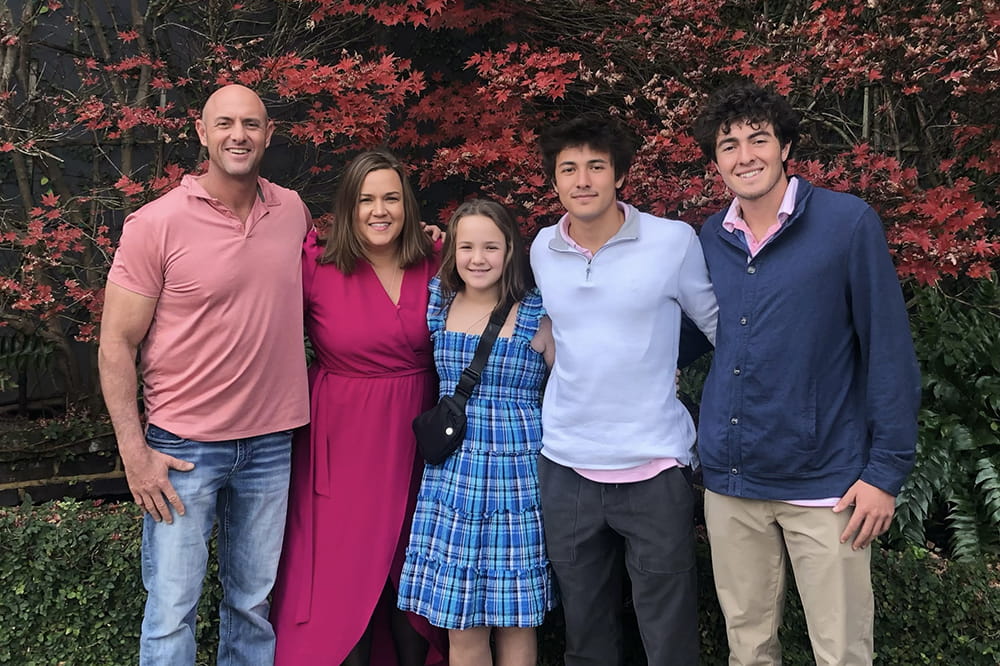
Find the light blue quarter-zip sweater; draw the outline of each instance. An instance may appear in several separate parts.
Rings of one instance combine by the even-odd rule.
[[[590,259],[567,244],[558,231],[559,224],[541,230],[531,246],[531,264],[547,313],[551,317],[556,346],[556,360],[546,388],[543,406],[543,455],[561,465],[584,469],[625,469],[659,458],[673,457],[684,464],[691,464],[695,430],[688,412],[676,397],[675,375],[682,310],[714,342],[718,309],[696,232],[684,222],[653,217],[621,203],[626,215],[622,228]]]

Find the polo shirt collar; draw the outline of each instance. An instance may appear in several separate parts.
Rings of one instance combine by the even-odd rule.
[[[207,192],[201,183],[201,176],[191,174],[187,174],[182,177],[180,186],[185,188],[189,196],[209,200],[216,201],[218,200]],[[274,185],[265,179],[258,176],[257,181],[257,199],[255,203],[262,203],[268,207],[272,207],[279,204],[279,199],[274,190]]]

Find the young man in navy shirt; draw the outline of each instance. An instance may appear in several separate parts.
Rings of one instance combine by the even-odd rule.
[[[735,197],[730,206],[707,220],[699,236],[719,304],[716,350],[702,399],[698,443],[706,490],[705,508],[717,592],[726,620],[731,666],[782,663],[777,631],[781,623],[787,566],[790,562],[804,608],[817,665],[871,665],[873,656],[873,599],[868,545],[891,525],[896,495],[914,463],[920,383],[904,301],[877,213],[855,196],[816,187],[786,173],[785,164],[797,142],[799,118],[785,98],[751,84],[735,84],[713,94],[694,126],[694,136]]]

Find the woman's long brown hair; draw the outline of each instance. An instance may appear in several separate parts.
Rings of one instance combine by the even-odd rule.
[[[360,153],[348,166],[340,180],[334,200],[333,219],[326,236],[325,248],[318,260],[319,264],[332,263],[344,274],[352,274],[356,269],[358,260],[366,257],[365,245],[356,228],[356,211],[364,181],[369,173],[383,169],[393,169],[401,180],[404,217],[397,254],[400,267],[405,268],[412,266],[432,253],[432,243],[421,228],[421,217],[418,203],[404,167],[395,156],[381,148]]]

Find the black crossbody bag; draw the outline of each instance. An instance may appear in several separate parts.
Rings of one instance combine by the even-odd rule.
[[[463,442],[466,428],[465,406],[475,387],[479,383],[483,369],[493,348],[496,339],[513,305],[513,301],[507,301],[504,305],[494,311],[486,328],[481,337],[470,365],[464,369],[453,395],[443,396],[435,406],[417,416],[411,425],[416,436],[418,450],[427,463],[435,465],[443,463]]]

